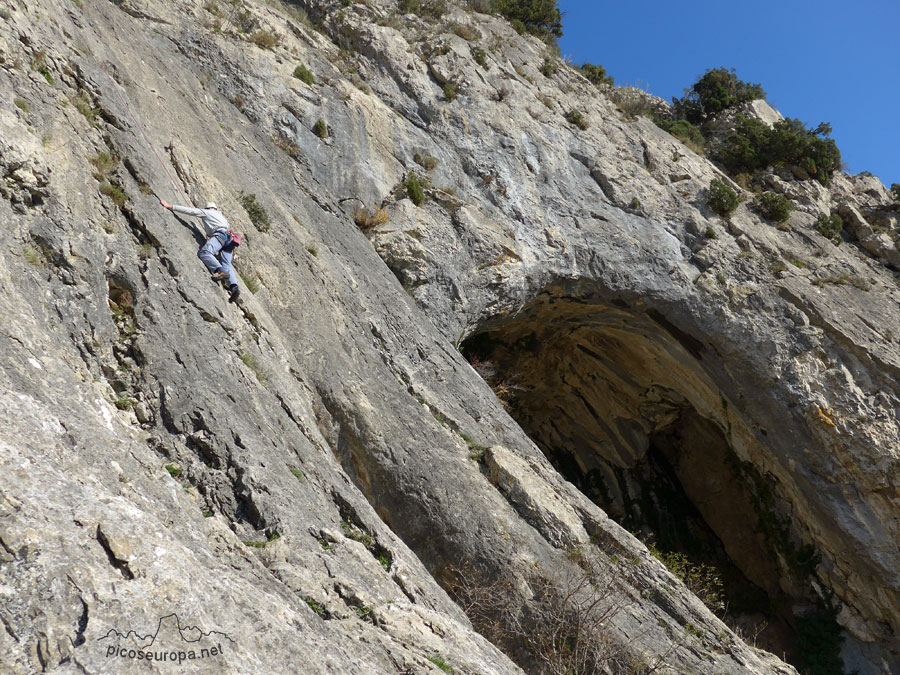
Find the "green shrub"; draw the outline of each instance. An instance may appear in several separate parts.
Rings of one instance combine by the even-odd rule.
[[[840,234],[843,228],[843,221],[839,214],[834,213],[830,215],[820,214],[815,225],[816,230],[824,236],[832,241],[835,245],[839,245],[842,240]]]
[[[431,171],[435,169],[439,163],[438,159],[432,156],[423,156],[417,152],[413,158],[415,162],[424,168],[428,171]]]
[[[549,58],[545,58],[539,70],[545,77],[549,78],[553,76],[558,70],[558,66]]]
[[[572,109],[566,113],[565,118],[568,122],[577,126],[582,130],[586,130],[590,126],[589,123],[583,114],[578,109]]]
[[[329,134],[328,128],[326,124],[323,119],[318,119],[313,128],[314,133],[321,139],[328,138]]]
[[[113,183],[106,179],[102,179],[100,183],[99,191],[104,195],[112,199],[115,204],[120,207],[124,205],[130,199],[128,196],[120,186]]]
[[[549,42],[553,42],[562,35],[562,15],[556,4],[556,0],[493,0],[492,5],[493,11],[502,15],[508,19],[519,32],[527,32],[537,36]]]
[[[472,56],[476,63],[483,68],[487,68],[486,51],[482,48],[478,46],[473,46],[471,49]]]
[[[313,73],[302,64],[299,64],[293,72],[293,77],[296,78],[309,85],[313,85],[315,81]]]
[[[732,175],[743,173],[752,174],[755,170],[767,168],[768,164],[770,129],[765,123],[758,119],[744,116],[738,116],[735,121],[735,132],[727,138],[723,147],[716,156],[725,166]]]
[[[250,40],[259,47],[265,49],[273,49],[280,41],[280,37],[276,34],[270,31],[262,30],[258,30],[250,35]]]
[[[461,24],[453,24],[452,31],[458,36],[470,42],[480,40],[481,34],[474,28],[470,26]]]
[[[50,71],[46,64],[46,50],[41,49],[32,54],[31,63],[32,67],[43,76],[48,83],[52,85],[54,84],[54,80]]]
[[[900,183],[892,183],[890,190],[893,197],[896,201],[900,201]]]
[[[130,410],[137,402],[135,399],[127,397],[123,397],[115,400],[115,406],[120,410]]]
[[[829,123],[821,123],[814,129],[809,129],[798,119],[787,119],[777,122],[773,127],[768,149],[771,163],[782,162],[800,167],[823,185],[827,186],[834,171],[839,170],[841,165],[841,156],[834,140],[830,139],[831,127]]]
[[[485,453],[488,449],[488,447],[477,443],[473,440],[471,436],[465,433],[459,433],[460,437],[465,441],[470,451],[469,458],[479,463],[483,461]]]
[[[452,667],[438,655],[435,654],[427,657],[427,659],[441,670],[445,672],[450,673],[453,671]]]
[[[99,180],[107,176],[114,171],[118,164],[118,159],[114,154],[106,152],[99,152],[88,161],[95,167],[94,177]]]
[[[86,92],[82,90],[79,92],[78,96],[72,97],[70,100],[74,107],[92,124],[97,125],[98,123],[97,119],[100,113],[99,109],[93,106]]]
[[[239,201],[247,213],[252,224],[261,232],[267,232],[271,226],[271,222],[268,214],[264,207],[258,202],[255,194],[246,194],[241,192],[239,196]]]
[[[783,195],[771,191],[767,191],[757,196],[753,204],[764,217],[777,223],[782,223],[787,221],[793,208],[791,201]]]
[[[688,121],[683,119],[662,119],[657,117],[654,120],[657,126],[673,135],[698,154],[704,154],[705,150],[705,140],[701,132],[695,125]]]
[[[766,93],[759,84],[753,84],[742,81],[736,75],[734,69],[718,68],[707,70],[705,74],[685,92],[685,96],[680,99],[673,98],[675,116],[695,124],[700,124],[721,112],[738,104],[760,98],[765,99]]]
[[[18,108],[24,112],[29,112],[30,108],[29,104],[23,99],[19,97],[14,97],[14,103]]]
[[[370,534],[361,528],[345,520],[341,521],[341,528],[345,537],[360,542],[367,548],[372,548],[374,545],[374,540]]]
[[[831,131],[831,126],[824,122],[814,129],[807,129],[801,121],[796,119],[785,119],[778,122],[771,128],[756,118],[738,116],[735,121],[735,132],[727,138],[717,157],[732,174],[753,172],[775,164],[782,164],[799,167],[822,184],[827,186],[833,173],[841,167],[841,153],[833,140],[827,137]]]
[[[428,16],[434,19],[440,19],[448,10],[447,4],[445,0],[398,0],[398,8],[402,14],[407,14],[412,13],[421,16]]]
[[[417,206],[423,206],[425,199],[424,190],[416,175],[414,173],[410,172],[405,183],[407,194],[411,201]]]
[[[738,195],[733,189],[723,182],[717,179],[713,179],[710,184],[707,204],[714,212],[723,217],[726,217],[736,209],[740,201]]]
[[[644,91],[635,87],[622,87],[618,88],[613,88],[608,94],[611,101],[615,103],[618,109],[629,119],[634,119],[640,116],[648,117],[652,117],[654,112],[654,107],[648,94]]]
[[[47,258],[42,251],[29,246],[23,248],[23,255],[25,259],[30,265],[41,266],[47,262]]]
[[[659,560],[677,577],[714,613],[725,609],[725,604],[723,598],[723,590],[724,586],[721,573],[714,567],[705,564],[692,562],[683,553],[659,550],[652,542],[648,546],[648,551]]]
[[[589,81],[595,85],[614,85],[614,77],[607,75],[605,68],[600,64],[583,63],[580,67],[582,73]]]
[[[455,82],[449,81],[443,85],[443,89],[444,95],[447,102],[453,102],[456,98],[458,94],[458,86]]]
[[[300,155],[300,148],[295,142],[279,134],[277,135],[273,135],[272,139],[274,144],[291,157],[295,159],[298,159]]]
[[[265,541],[244,540],[243,542],[246,546],[256,548],[263,548],[269,543],[279,540],[281,535],[276,532],[268,533]]]

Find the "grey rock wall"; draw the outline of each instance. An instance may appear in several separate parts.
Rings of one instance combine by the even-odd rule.
[[[630,535],[561,477],[456,349],[465,336],[506,322],[548,290],[598,305],[620,300],[639,313],[651,309],[704,346],[692,403],[711,420],[735,429],[734,450],[774,479],[802,537],[823,555],[816,578],[840,598],[854,657],[872,673],[895,657],[896,494],[895,284],[886,266],[849,245],[835,247],[810,228],[815,213],[846,203],[858,210],[885,205],[883,187],[840,177],[829,192],[779,178],[808,202],[789,233],[776,230],[744,208],[727,224],[707,212],[702,191],[719,170],[646,121],[624,119],[604,96],[567,67],[548,79],[538,71],[545,48],[492,17],[452,9],[441,24],[395,15],[393,3],[305,3],[321,30],[304,23],[296,5],[88,0],[70,3],[14,1],[0,24],[0,223],[2,448],[0,662],[13,672],[122,672],[159,625],[156,646],[222,644],[222,653],[184,661],[195,672],[439,672],[438,661],[469,673],[519,672],[519,667],[479,634],[444,589],[462,564],[510,581],[514,604],[533,600],[541,583],[565,584],[584,569],[584,558],[617,580],[607,634],[628,666],[700,672],[794,672],[791,667],[741,641]],[[156,195],[175,202],[214,200],[247,242],[238,252],[242,296],[232,305],[195,257],[199,235],[159,206]],[[431,178],[423,209],[406,200],[402,183],[411,169]],[[471,44],[448,29],[453,21],[479,30],[488,66],[474,64]],[[272,219],[267,232],[254,225],[241,205],[241,194],[253,194]],[[383,208],[389,219],[362,233],[352,213],[363,206]],[[869,290],[824,281],[841,274],[863,278]],[[592,123],[584,132],[562,118],[575,107]],[[272,50],[250,41],[257,29],[279,36]],[[315,74],[313,86],[290,76],[300,62]],[[807,264],[772,273],[772,261],[796,258]],[[413,161],[416,154],[439,160],[430,173]],[[445,101],[445,82],[457,83],[459,98]],[[323,140],[312,131],[321,118],[331,133]],[[719,393],[735,404],[723,411]]]

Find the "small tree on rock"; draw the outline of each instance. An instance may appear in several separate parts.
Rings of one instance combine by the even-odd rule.
[[[509,19],[515,28],[520,32],[528,32],[551,42],[562,36],[562,15],[556,4],[556,0],[493,0],[493,10]]]
[[[756,99],[765,99],[766,93],[759,84],[753,84],[740,80],[733,69],[717,68],[708,70],[695,84],[685,91],[685,96],[680,99],[673,98],[673,104],[676,117],[686,119],[694,124],[699,124],[738,104]]]
[[[714,212],[723,217],[726,217],[736,209],[740,201],[736,192],[724,182],[714,178],[710,183],[708,201],[708,205]]]

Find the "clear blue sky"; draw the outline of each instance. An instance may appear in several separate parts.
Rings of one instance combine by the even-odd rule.
[[[559,43],[563,55],[571,58],[575,64],[589,62],[603,65],[619,85],[636,84],[669,101],[697,80],[708,68],[733,67],[742,80],[761,84],[768,95],[767,100],[786,117],[798,118],[812,127],[823,121],[832,123],[833,135],[849,173],[871,171],[888,186],[900,182],[900,0],[806,0],[762,0],[755,2],[732,2],[728,0],[630,0],[605,2],[601,0],[557,0],[563,15],[564,36]]]

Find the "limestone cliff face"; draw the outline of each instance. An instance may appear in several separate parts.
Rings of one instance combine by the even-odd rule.
[[[708,212],[704,192],[719,170],[644,119],[631,120],[571,68],[541,74],[546,47],[497,18],[452,7],[439,19],[399,15],[392,1],[306,3],[15,0],[0,22],[0,256],[2,448],[0,664],[15,672],[121,672],[132,665],[127,651],[216,639],[222,652],[182,663],[195,672],[436,672],[509,673],[542,669],[527,631],[548,625],[549,607],[571,611],[550,588],[590,600],[583,579],[600,588],[608,611],[601,631],[588,634],[612,672],[794,672],[792,667],[744,643],[595,501],[625,523],[640,498],[660,504],[640,475],[668,471],[744,577],[800,614],[832,593],[846,637],[844,661],[865,673],[898,667],[897,529],[898,355],[896,216],[884,187],[874,179],[836,177],[830,189],[772,173],[769,183],[799,204],[790,230],[777,230],[743,205],[727,223]],[[242,298],[231,305],[195,257],[199,236],[160,207],[154,194],[175,202],[215,200],[246,241],[238,253]],[[459,587],[502,590],[508,602],[491,633]],[[812,227],[819,213],[840,210],[856,243],[832,244]],[[426,183],[424,206],[413,205],[403,184],[412,170]],[[251,194],[270,221],[250,220]],[[570,110],[584,113],[587,130],[565,121]],[[301,63],[315,76],[312,85],[292,75]],[[505,404],[459,351],[478,364]]]

